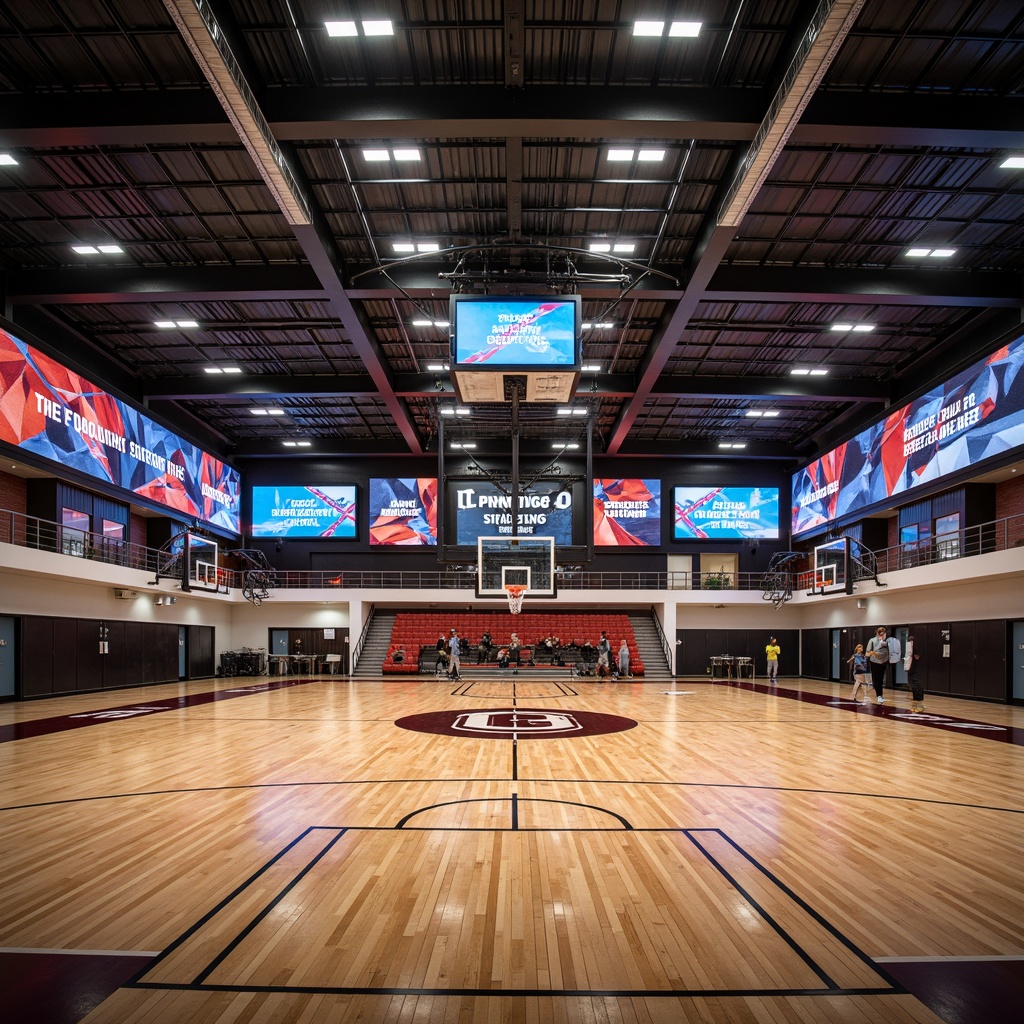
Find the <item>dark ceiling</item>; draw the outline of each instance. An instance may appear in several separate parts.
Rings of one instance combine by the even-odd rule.
[[[979,354],[1021,322],[1024,170],[1000,167],[1007,156],[1024,156],[1024,4],[981,0],[622,2],[330,2],[322,0],[0,0],[0,150],[17,162],[0,166],[0,282],[8,318],[225,458],[293,455],[283,441],[310,440],[309,453],[419,453],[436,449],[440,411],[455,402],[444,362],[451,289],[580,292],[587,329],[583,332],[584,372],[573,404],[588,410],[595,450],[614,454],[719,455],[722,441],[747,443],[735,456],[804,459]],[[481,405],[450,434],[508,437],[508,408]],[[522,438],[547,442],[565,433],[553,407],[523,410]],[[698,37],[635,36],[635,20],[701,20]],[[392,19],[394,35],[366,37],[362,18]],[[330,37],[325,21],[353,21],[356,36]],[[405,258],[394,246],[436,244],[440,251]],[[591,253],[593,243],[634,246],[629,255]],[[77,254],[72,245],[117,245],[122,252]],[[954,250],[950,256],[908,256],[913,248]],[[199,326],[168,329],[154,323],[181,319]],[[823,376],[792,376],[793,368],[827,370]]]

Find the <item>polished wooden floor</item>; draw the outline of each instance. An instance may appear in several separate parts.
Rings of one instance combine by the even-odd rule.
[[[785,680],[777,690],[700,682],[603,684],[534,674],[475,683],[468,665],[461,685],[425,679],[386,681],[230,679],[0,706],[0,932],[0,948],[26,965],[46,950],[104,957],[132,954],[132,969],[86,1017],[90,1024],[289,1021],[846,1022],[970,1020],[920,982],[906,985],[903,964],[930,965],[948,977],[954,963],[1019,964],[1024,956],[1024,754],[1022,709],[928,697],[926,715],[910,715],[907,694],[894,694],[882,710],[843,702],[848,687]],[[525,730],[491,736],[412,731],[395,720],[422,714],[436,719],[513,708],[542,710],[541,724],[607,715],[638,723],[621,731],[543,737]]]

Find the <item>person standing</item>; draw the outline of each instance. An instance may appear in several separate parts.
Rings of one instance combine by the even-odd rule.
[[[521,664],[521,642],[517,633],[512,631],[508,647],[509,651],[510,661],[513,665],[513,675],[518,674],[518,670]]]
[[[767,661],[767,675],[769,684],[774,686],[777,682],[778,672],[778,660],[781,650],[775,637],[771,637],[765,649]]]
[[[450,675],[452,680],[455,681],[459,679],[461,662],[460,653],[460,639],[455,629],[452,629],[449,641],[449,652],[451,660],[451,666]]]
[[[872,685],[876,691],[876,704],[884,704],[884,692],[885,678],[888,671],[890,653],[887,641],[887,632],[885,627],[877,627],[875,636],[869,640],[866,651],[870,666]]]
[[[924,689],[921,681],[920,666],[921,655],[915,649],[914,638],[909,636],[905,665],[908,675],[908,681],[911,691],[911,713],[919,713],[924,711]]]
[[[444,635],[439,635],[436,645],[437,654],[435,664],[435,674],[437,674],[446,660],[446,653],[447,643]]]
[[[630,655],[627,641],[623,639],[620,644],[618,652],[618,673],[621,678],[625,678],[629,676],[630,662]]]
[[[897,666],[902,658],[902,649],[900,641],[897,637],[892,635],[887,637],[886,643],[889,654],[888,665],[888,683],[891,689],[895,690]]]
[[[871,685],[869,663],[862,644],[857,644],[853,654],[847,663],[852,663],[853,687],[851,697],[856,703],[867,704],[867,690]],[[864,700],[859,700],[858,696],[863,688]]]

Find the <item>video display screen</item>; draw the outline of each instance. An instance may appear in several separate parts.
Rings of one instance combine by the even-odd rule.
[[[456,545],[475,545],[479,536],[512,536],[511,489],[486,481],[474,481],[470,483],[450,483],[449,490],[455,492]],[[568,546],[572,544],[573,526],[573,494],[564,482],[557,481],[538,481],[520,493],[517,526],[519,536],[532,537],[550,536],[555,538],[556,545]]]
[[[484,297],[455,295],[451,302],[451,321],[453,336],[452,359],[459,369],[521,368],[526,369],[573,369],[579,366],[579,347],[580,299],[576,296],[552,297]]]
[[[1018,338],[915,400],[903,406],[793,475],[792,532],[796,535],[886,501],[898,495],[1005,454],[1024,443],[1024,337]]]
[[[675,487],[674,492],[673,540],[710,539],[778,539],[780,526],[779,489],[767,487]]]
[[[237,534],[240,528],[240,473],[231,468],[19,338],[0,328],[0,439],[23,450],[105,482],[179,513]]]
[[[656,479],[594,479],[594,544],[600,546],[659,546],[661,542],[661,510],[660,501],[661,481]]]
[[[253,486],[252,491],[252,537],[356,539],[356,485],[336,486]]]
[[[437,478],[372,478],[369,487],[369,541],[372,546],[421,546],[437,544]]]

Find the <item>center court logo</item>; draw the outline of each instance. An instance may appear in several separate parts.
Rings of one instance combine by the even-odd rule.
[[[464,711],[453,710],[408,716],[394,722],[398,727],[419,732],[453,736],[507,739],[561,738],[566,737],[596,735],[628,730],[638,725],[635,720],[613,715],[582,711],[521,708],[490,708]]]

